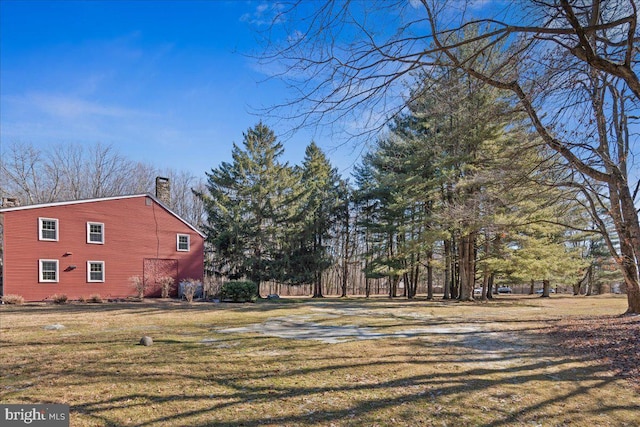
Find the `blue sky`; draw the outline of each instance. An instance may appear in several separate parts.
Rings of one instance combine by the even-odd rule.
[[[277,80],[270,80],[254,59],[246,55],[258,51],[252,28],[259,27],[270,11],[269,3],[248,1],[109,1],[22,1],[0,0],[0,149],[4,150],[12,142],[30,143],[38,147],[46,147],[51,144],[109,144],[131,160],[147,162],[161,168],[169,167],[189,171],[198,176],[229,159],[233,142],[241,144],[243,132],[260,120],[257,109],[277,103],[287,96],[285,88]],[[347,170],[357,159],[360,150],[348,145],[338,147],[338,143],[310,131],[302,131],[281,140],[285,146],[284,160],[297,164],[301,162],[306,146],[313,138],[340,170]],[[264,121],[280,135],[290,130],[286,123],[272,123]]]

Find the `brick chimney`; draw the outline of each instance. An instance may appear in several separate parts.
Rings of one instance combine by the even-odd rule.
[[[169,178],[161,177],[156,177],[156,196],[160,201],[166,205],[170,205],[171,199],[170,186],[170,182]]]

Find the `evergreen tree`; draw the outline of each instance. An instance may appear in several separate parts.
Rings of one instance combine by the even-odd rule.
[[[231,278],[245,277],[258,284],[278,276],[278,263],[281,258],[284,237],[287,232],[287,225],[292,218],[297,196],[296,183],[300,180],[296,172],[285,163],[281,163],[279,159],[283,152],[282,144],[278,142],[273,131],[261,122],[244,134],[243,147],[233,144],[232,163],[224,162],[217,168],[208,173],[207,195],[200,194],[206,204],[209,223],[207,227],[208,239],[215,251],[217,268],[220,273]]]
[[[306,149],[300,176],[300,185],[301,191],[298,206],[299,212],[297,216],[298,225],[296,233],[291,233],[289,262],[286,277],[287,281],[296,284],[308,283],[313,284],[313,297],[323,297],[322,278],[323,273],[331,264],[328,247],[331,229],[336,219],[340,202],[339,190],[340,180],[337,170],[333,168],[325,155],[313,141]]]
[[[355,179],[356,187],[353,193],[353,201],[358,219],[355,224],[358,239],[364,247],[361,255],[363,263],[363,268],[365,284],[365,295],[368,299],[371,293],[371,270],[372,261],[374,256],[372,252],[372,226],[377,220],[377,207],[379,202],[375,194],[374,172],[370,162],[365,161],[371,155],[365,155],[365,160],[361,164],[355,166],[353,175]]]
[[[461,73],[444,69],[431,71],[411,93],[406,113],[396,118],[391,126],[391,134],[378,142],[374,150],[365,157],[358,182],[368,185],[359,192],[361,200],[377,201],[369,207],[367,225],[372,244],[367,263],[370,277],[388,276],[392,286],[401,276],[408,287],[406,295],[411,296],[422,267],[426,267],[428,297],[432,296],[431,287],[435,251],[440,248],[439,260],[445,271],[445,298],[472,299],[479,271],[482,275],[483,298],[490,298],[495,276],[513,271],[514,254],[509,252],[508,245],[531,248],[532,254],[539,245],[558,244],[557,250],[553,255],[571,275],[579,274],[580,267],[575,258],[560,241],[572,237],[565,232],[555,231],[552,236],[524,229],[522,223],[542,225],[544,220],[552,217],[545,208],[568,196],[555,189],[553,182],[562,181],[547,164],[555,165],[554,158],[542,150],[540,142],[525,129],[521,116],[509,110],[510,102],[496,90],[482,85]],[[560,278],[551,267],[533,272],[543,280]],[[519,268],[523,271],[535,268],[533,264],[526,267],[525,256]],[[511,255],[510,265],[504,259]]]
[[[391,128],[395,136],[403,142],[395,142],[394,153],[407,153],[401,164],[401,169],[387,169],[394,172],[396,185],[404,190],[395,190],[406,203],[404,213],[408,215],[408,227],[401,237],[410,264],[422,260],[427,269],[428,297],[431,293],[434,246],[438,240],[443,240],[445,271],[445,297],[451,296],[471,300],[476,279],[478,243],[481,236],[488,233],[487,227],[491,222],[493,210],[487,190],[492,184],[491,174],[503,165],[488,161],[499,146],[515,142],[515,138],[504,138],[514,130],[508,130],[512,116],[506,114],[507,104],[496,90],[489,89],[453,70],[441,69],[420,77],[419,85],[411,92],[406,114],[395,120]],[[412,265],[408,272],[415,272],[414,278],[418,277],[417,270]]]
[[[368,154],[364,157],[362,167],[358,170],[369,175],[361,175],[356,177],[357,182],[366,183],[366,187],[361,187],[357,197],[368,204],[367,213],[363,219],[363,223],[368,229],[369,249],[365,255],[366,261],[365,273],[366,277],[376,279],[386,277],[389,283],[389,297],[397,297],[397,287],[405,272],[405,266],[403,262],[403,255],[398,252],[405,215],[406,204],[397,179],[396,173],[401,173],[401,160],[405,155],[399,145],[391,138],[378,140],[376,151]]]

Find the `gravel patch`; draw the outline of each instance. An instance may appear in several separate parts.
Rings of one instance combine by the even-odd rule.
[[[309,321],[310,316],[291,316],[285,317],[272,318],[262,323],[248,325],[244,327],[220,329],[215,331],[219,333],[259,333],[264,335],[287,339],[308,340],[315,340],[330,344],[335,344],[349,341],[391,338],[420,338],[432,335],[450,335],[455,336],[477,332],[478,328],[465,326],[457,327],[439,327],[415,328],[391,332],[381,332],[376,328],[351,325],[326,325],[315,322]]]

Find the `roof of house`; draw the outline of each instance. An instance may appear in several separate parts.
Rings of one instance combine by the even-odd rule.
[[[50,207],[71,205],[105,201],[123,199],[146,197],[150,198],[159,205],[191,229],[203,237],[207,237],[200,231],[183,218],[174,212],[156,197],[149,193],[145,193],[141,194],[108,197],[87,199],[56,202],[21,206],[5,208],[0,208],[0,213],[7,212],[43,208]]]

